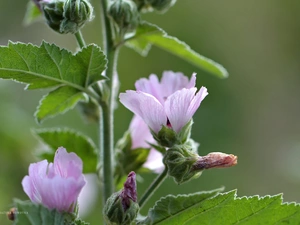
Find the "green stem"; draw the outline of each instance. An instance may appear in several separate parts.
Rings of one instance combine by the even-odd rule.
[[[81,31],[80,30],[76,32],[75,35],[76,39],[78,44],[81,49],[86,46],[86,44],[82,35]]]
[[[141,198],[139,202],[140,209],[142,208],[147,201],[157,189],[163,182],[167,176],[167,168],[165,168],[163,172],[159,175],[157,177],[150,186],[145,192]]]
[[[116,98],[118,91],[118,76],[116,70],[117,60],[118,54],[118,50],[114,48],[113,31],[108,17],[106,12],[107,10],[107,0],[101,0],[102,6],[102,15],[104,39],[104,47],[108,62],[107,66],[106,75],[109,79],[108,84],[110,88],[110,95],[108,104],[102,102],[102,120],[103,124],[102,135],[100,132],[100,145],[103,148],[100,148],[101,162],[103,170],[102,175],[104,188],[103,195],[103,200],[105,201],[113,194],[114,190],[114,181],[113,177],[114,169],[113,161],[114,153],[114,111]]]

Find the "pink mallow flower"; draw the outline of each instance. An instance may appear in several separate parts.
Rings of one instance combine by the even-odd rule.
[[[190,81],[181,73],[174,73],[169,71],[164,73],[160,83],[156,75],[150,75],[149,80],[143,78],[137,81],[135,85],[137,90],[135,91],[130,90],[120,94],[120,100],[122,104],[134,113],[140,116],[153,132],[158,133],[161,129],[163,125],[172,128],[177,133],[189,122],[200,105],[202,100],[208,95],[207,88],[203,87],[197,92],[197,88],[193,87],[195,86],[196,77],[194,73]]]
[[[157,173],[159,173],[163,171],[164,167],[164,165],[162,161],[163,160],[163,156],[161,153],[150,146],[149,143],[153,143],[152,144],[156,143],[147,125],[142,119],[142,118],[136,115],[135,114],[131,121],[129,129],[130,130],[132,145],[131,149],[144,148],[150,148],[150,151],[147,160],[144,164],[143,166]]]
[[[58,211],[73,212],[76,205],[79,194],[86,182],[82,173],[82,160],[74,153],[69,153],[62,147],[57,149],[54,159],[54,163],[49,163],[45,160],[35,163],[29,165],[29,175],[25,176],[22,181],[22,185],[25,192],[34,203],[41,204],[50,209],[57,209]]]

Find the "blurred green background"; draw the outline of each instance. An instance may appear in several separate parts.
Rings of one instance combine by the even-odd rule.
[[[205,171],[201,177],[189,183],[178,186],[169,178],[145,207],[153,205],[154,201],[167,194],[187,193],[213,189],[224,185],[227,190],[238,189],[238,196],[261,195],[284,193],[284,201],[300,201],[300,124],[299,120],[300,112],[300,1],[294,0],[285,1],[279,0],[254,0],[250,1],[230,0],[225,1],[213,0],[178,0],[176,5],[163,15],[154,13],[142,15],[144,19],[159,25],[171,35],[175,36],[189,44],[194,50],[222,64],[230,72],[230,78],[222,80],[214,77],[162,50],[153,48],[147,58],[143,58],[130,49],[122,48],[118,67],[121,83],[121,91],[134,88],[134,82],[141,77],[148,77],[152,72],[160,76],[164,70],[182,71],[188,76],[197,71],[197,87],[207,86],[209,94],[194,117],[193,138],[202,144],[198,152],[202,155],[215,151],[235,154],[239,157],[237,166],[229,169]],[[13,198],[28,199],[21,188],[21,180],[27,173],[29,163],[35,161],[34,152],[43,147],[31,133],[31,128],[50,127],[67,127],[76,128],[89,135],[97,142],[97,126],[82,122],[78,110],[74,110],[66,114],[47,121],[41,125],[36,125],[33,115],[39,100],[46,91],[24,91],[24,85],[1,80],[0,87],[0,224],[11,224],[4,213],[10,208]],[[62,47],[75,51],[77,47],[75,39],[72,35],[61,36],[53,32],[41,22],[25,27],[22,22],[27,2],[22,0],[9,1],[0,0],[0,45],[6,45],[9,40],[40,44],[42,40],[55,43]],[[102,41],[99,1],[93,0],[96,16],[93,22],[87,25],[83,30],[85,38],[88,43],[94,42],[101,45]],[[116,114],[116,139],[120,138],[128,127],[132,114],[120,104]],[[99,206],[93,206],[86,220],[98,225],[101,217]],[[143,183],[138,183],[138,191],[140,195],[155,176],[151,174],[144,177]]]

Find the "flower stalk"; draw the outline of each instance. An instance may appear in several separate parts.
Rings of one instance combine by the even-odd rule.
[[[145,192],[141,198],[139,202],[140,209],[142,209],[142,208],[149,199],[158,188],[163,182],[167,176],[168,171],[166,167],[163,172],[157,176],[157,177]]]
[[[103,129],[100,129],[100,148],[101,164],[103,169],[102,173],[104,189],[103,196],[103,201],[105,201],[112,195],[114,191],[113,180],[113,170],[114,136],[114,108],[115,103],[116,95],[118,91],[118,76],[116,71],[116,67],[118,54],[118,49],[114,48],[113,32],[112,28],[111,23],[107,15],[107,8],[108,4],[107,0],[101,0],[102,10],[102,23],[104,38],[104,48],[108,61],[106,75],[109,79],[110,95],[108,103],[101,102],[102,110],[102,123]]]

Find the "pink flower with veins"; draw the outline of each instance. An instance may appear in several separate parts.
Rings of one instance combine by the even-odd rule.
[[[137,81],[135,85],[137,89],[135,92],[130,90],[120,94],[120,102],[126,107],[134,113],[140,116],[153,132],[158,133],[161,129],[163,125],[168,126],[178,133],[192,118],[194,114],[200,105],[202,100],[208,95],[207,88],[203,87],[197,92],[197,88],[195,88],[196,74],[193,74],[190,80],[181,73],[174,73],[169,71],[164,73],[160,83],[156,75],[151,75],[148,80],[144,78]]]
[[[147,160],[144,164],[143,166],[157,173],[159,173],[163,171],[164,167],[164,165],[162,161],[163,159],[163,155],[159,152],[150,146],[149,143],[156,143],[147,125],[139,116],[135,115],[134,116],[130,124],[129,130],[130,130],[132,145],[132,149],[143,148],[150,148],[150,151]]]
[[[36,163],[31,164],[29,167],[29,175],[25,176],[22,181],[22,185],[25,192],[34,203],[41,204],[50,209],[57,209],[58,211],[73,212],[76,205],[79,194],[86,182],[82,173],[82,160],[74,153],[69,153],[62,147],[57,149],[53,163],[50,163],[46,160]]]

